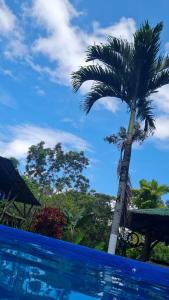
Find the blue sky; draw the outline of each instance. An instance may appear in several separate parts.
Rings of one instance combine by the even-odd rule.
[[[80,101],[83,97],[85,92],[89,89],[89,85],[84,86],[76,96],[72,91],[70,80],[70,72],[77,70],[78,66],[84,65],[85,50],[88,45],[96,42],[104,42],[106,35],[120,36],[131,41],[134,31],[147,19],[154,25],[161,20],[165,23],[162,35],[162,52],[169,52],[169,24],[168,9],[169,5],[167,0],[160,1],[108,0],[24,0],[0,0],[0,48],[1,52],[0,69],[0,109],[1,113],[0,124],[0,155],[9,157],[14,156],[22,161],[25,157],[28,147],[42,140],[49,146],[53,146],[56,142],[63,142],[65,149],[84,150],[91,163],[86,173],[91,182],[91,186],[99,192],[115,194],[117,189],[117,181],[116,170],[119,153],[114,147],[104,142],[104,137],[118,130],[119,126],[126,126],[128,119],[126,112],[126,107],[117,100],[108,98],[100,100],[87,117],[80,109]],[[131,168],[131,175],[133,186],[137,188],[139,179],[144,178],[148,180],[155,178],[161,183],[169,184],[169,87],[165,86],[153,98],[157,118],[156,123],[157,130],[153,137],[142,146],[134,145]]]

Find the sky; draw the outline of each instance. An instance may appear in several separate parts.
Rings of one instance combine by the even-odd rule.
[[[164,27],[161,37],[161,50],[163,54],[169,52],[169,20],[168,11],[169,5],[168,0],[143,0],[139,1],[129,0],[35,0],[0,0],[0,134],[0,155],[7,157],[13,156],[20,160],[22,166],[28,149],[32,144],[36,144],[42,140],[50,147],[61,141],[65,150],[83,150],[90,161],[89,167],[85,174],[90,179],[91,187],[99,192],[116,195],[118,181],[116,172],[119,155],[118,149],[104,141],[105,136],[116,133],[120,126],[127,126],[128,118],[126,107],[117,99],[106,98],[99,100],[87,117],[80,108],[80,102],[89,88],[88,84],[83,86],[78,94],[73,93],[70,74],[80,66],[85,64],[85,51],[88,45],[105,41],[108,35],[124,38],[132,42],[133,33],[146,19],[153,25],[160,21],[164,21]],[[162,184],[169,184],[169,86],[165,86],[153,97],[156,117],[156,133],[141,146],[135,145],[133,149],[130,173],[133,187],[138,187],[139,180],[143,178],[148,180],[156,179]]]

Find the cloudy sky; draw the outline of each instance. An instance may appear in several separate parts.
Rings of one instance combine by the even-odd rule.
[[[104,137],[118,130],[119,126],[126,126],[128,119],[125,107],[116,99],[102,98],[87,117],[80,109],[80,101],[89,87],[84,85],[77,96],[72,92],[70,77],[71,72],[77,70],[78,66],[84,65],[85,51],[86,47],[91,44],[104,41],[107,35],[119,36],[132,41],[133,34],[143,21],[148,19],[153,25],[162,20],[164,24],[161,49],[163,53],[169,51],[169,31],[168,0],[144,0],[140,1],[130,0],[30,0],[0,0],[0,79],[0,155],[8,157],[14,156],[22,161],[24,159],[29,146],[43,140],[51,147],[58,142],[63,143],[66,149],[84,150],[91,162],[87,174],[90,179],[92,187],[101,192],[112,194],[116,193],[117,185],[116,168],[119,155],[118,150],[104,142]],[[161,183],[169,184],[169,86],[165,86],[153,97],[156,114],[156,134],[140,147],[134,147],[132,160],[131,175],[134,188],[138,185],[138,181],[143,177],[149,180],[155,178]]]

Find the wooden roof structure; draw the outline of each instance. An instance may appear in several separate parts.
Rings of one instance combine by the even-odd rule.
[[[132,210],[128,212],[128,215],[126,227],[132,230],[140,233],[144,235],[146,235],[148,231],[149,232],[151,233],[152,239],[160,241],[169,244],[169,208],[156,208],[152,209],[142,209]]]
[[[127,212],[127,216],[124,226],[129,229],[133,232],[137,232],[143,235],[144,235],[144,246],[143,251],[142,260],[146,261],[149,260],[150,255],[151,251],[159,242],[163,242],[167,245],[169,245],[169,208],[155,208],[153,209],[143,209],[131,210]]]
[[[3,198],[9,200],[7,201],[13,200],[16,202],[18,202],[26,204],[33,206],[39,206],[40,204],[28,187],[22,178],[19,173],[14,167],[12,163],[9,159],[1,157],[0,158],[0,191],[4,194]]]

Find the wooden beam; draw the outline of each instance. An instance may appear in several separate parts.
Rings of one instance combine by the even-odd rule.
[[[148,261],[149,259],[150,254],[151,250],[151,233],[149,232],[148,231],[145,235],[145,239],[143,253],[142,260],[144,261]]]
[[[13,204],[15,208],[22,217],[25,218],[23,213],[22,212],[17,206],[15,203],[15,201]]]
[[[4,215],[10,207],[11,206],[12,206],[15,200],[14,197],[13,199],[9,201],[9,200],[5,202],[5,204],[4,208],[0,217],[0,222],[2,222],[4,217]]]
[[[32,204],[27,212],[25,217],[27,217],[25,218],[29,217],[30,214],[33,207],[33,206]]]
[[[23,203],[23,213],[25,219],[26,217],[26,205],[27,204]]]

